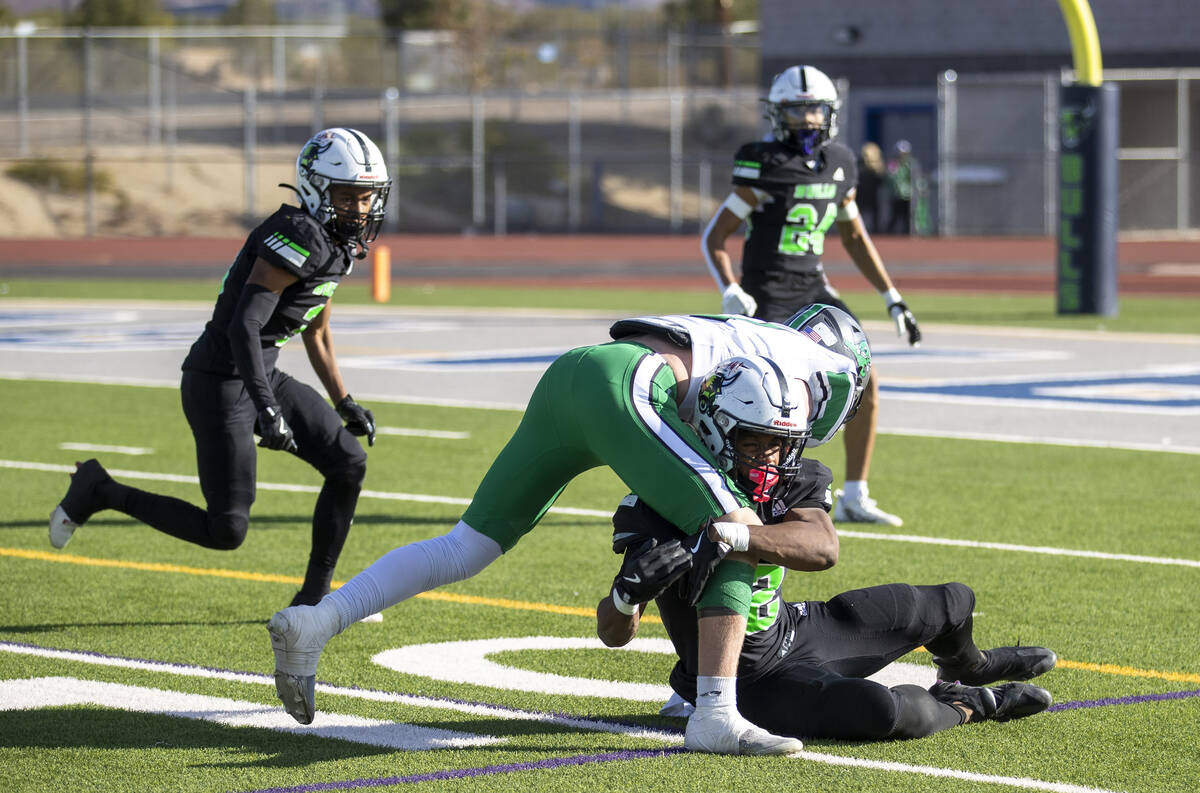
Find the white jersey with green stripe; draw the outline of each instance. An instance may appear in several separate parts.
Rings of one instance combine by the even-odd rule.
[[[690,346],[692,357],[691,380],[678,412],[686,422],[693,419],[698,392],[705,377],[722,362],[730,358],[748,355],[759,355],[772,359],[789,377],[806,382],[814,408],[810,416],[813,434],[809,445],[820,445],[832,438],[853,406],[856,372],[855,362],[813,341],[790,327],[739,315],[666,315],[633,318],[619,321],[612,326],[610,333],[615,340],[642,333],[658,334],[680,346]]]

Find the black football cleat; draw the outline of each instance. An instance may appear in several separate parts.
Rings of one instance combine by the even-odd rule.
[[[1053,698],[1049,691],[1031,684],[1015,682],[992,687],[978,687],[938,681],[929,690],[936,700],[949,704],[959,703],[971,709],[972,713],[968,721],[972,723],[988,720],[1002,722],[1027,717],[1046,710],[1052,703]]]
[[[63,548],[70,540],[75,530],[84,524],[95,512],[105,508],[99,493],[99,488],[112,481],[108,473],[95,458],[82,463],[78,463],[65,496],[51,514],[49,524],[49,540],[55,548]]]
[[[937,679],[945,681],[956,681],[968,686],[981,686],[1004,680],[1022,681],[1036,677],[1052,669],[1057,663],[1057,655],[1047,648],[1031,646],[1016,646],[995,648],[983,651],[984,661],[971,667],[957,667],[952,665],[948,659],[938,658],[933,659],[938,668]]]

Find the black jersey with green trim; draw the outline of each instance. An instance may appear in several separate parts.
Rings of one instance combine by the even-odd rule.
[[[806,159],[798,150],[774,140],[751,142],[740,147],[735,155],[732,184],[755,188],[769,195],[746,219],[747,228],[741,263],[742,271],[768,271],[813,272],[819,270],[827,233],[836,219],[838,206],[857,184],[857,168],[854,154],[846,146],[832,142],[821,148],[815,157]]]
[[[739,661],[738,677],[752,679],[766,673],[787,655],[794,640],[794,612],[781,600],[780,591],[785,571],[777,565],[758,565],[752,589],[752,610]],[[828,512],[832,507],[832,474],[829,468],[813,458],[802,458],[798,472],[780,483],[771,499],[755,507],[765,526],[781,522],[790,509],[818,508]],[[690,701],[694,701],[698,652],[698,631],[696,610],[682,599],[673,585],[655,601],[679,659],[669,677],[672,687]],[[626,497],[613,516],[614,536],[621,535],[624,543],[636,544],[627,534],[654,537],[660,541],[684,537],[682,533],[637,497]],[[757,631],[753,630],[756,619],[763,625]]]
[[[181,368],[227,375],[238,374],[230,349],[227,330],[256,259],[261,259],[294,275],[299,279],[283,290],[275,310],[260,335],[265,367],[269,370],[274,366],[280,347],[303,330],[322,311],[343,277],[350,272],[353,262],[348,247],[335,243],[326,229],[302,209],[283,204],[278,210],[250,233],[234,262],[224,277],[213,313],[202,334],[193,345]]]

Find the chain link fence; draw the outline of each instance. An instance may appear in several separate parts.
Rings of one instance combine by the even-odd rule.
[[[314,130],[333,125],[358,127],[383,148],[396,181],[386,229],[407,232],[615,232],[696,233],[728,190],[730,159],[739,144],[763,135],[756,40],[752,37],[685,37],[660,29],[502,38],[472,52],[449,33],[417,33],[391,39],[320,27],[57,31],[19,30],[0,36],[0,236],[174,235],[234,236],[293,195],[276,185],[293,181],[295,152]],[[946,235],[1054,235],[1057,213],[1057,103],[1062,74],[957,75],[947,72],[938,81],[938,158],[926,168],[917,227]],[[1200,185],[1192,166],[1200,140],[1200,69],[1106,73],[1121,86],[1120,226],[1123,231],[1180,232],[1200,228]]]
[[[1058,103],[1060,86],[1071,79],[1070,73],[986,75],[960,75],[949,71],[939,76],[939,166],[932,181],[937,191],[937,227],[942,235],[999,234],[1053,236],[1057,232]],[[1200,229],[1200,185],[1193,166],[1200,148],[1200,70],[1129,70],[1104,72],[1105,81],[1118,84],[1120,92],[1120,119],[1118,221],[1122,232],[1183,233]]]
[[[236,233],[292,195],[276,185],[293,181],[294,155],[313,130],[333,125],[358,127],[376,139],[388,158],[396,181],[388,226],[391,231],[691,231],[712,211],[712,160],[720,161],[718,190],[727,186],[727,164],[737,143],[761,133],[754,41],[662,34],[654,48],[646,36],[615,35],[594,53],[595,38],[498,41],[475,62],[445,33],[412,34],[398,40],[349,36],[328,29],[262,28],[231,33],[228,29],[49,31],[0,34],[0,179],[12,210],[0,216],[0,233],[7,236],[154,234],[219,235]],[[467,91],[478,62],[490,67],[485,89]],[[715,80],[742,80],[743,88],[716,87]]]

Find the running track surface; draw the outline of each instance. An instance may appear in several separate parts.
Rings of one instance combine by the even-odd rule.
[[[712,288],[712,283],[701,258],[697,234],[671,236],[573,235],[383,235],[378,242],[391,250],[393,282],[493,283],[500,281],[517,285],[623,287]],[[910,238],[881,236],[874,239],[895,281],[903,289],[1053,294],[1055,284],[1056,241],[1049,238]],[[103,238],[58,240],[0,239],[0,278],[98,276],[204,278],[227,267],[242,244],[242,238]],[[1181,241],[1125,241],[1118,243],[1118,284],[1120,294],[1200,297],[1200,243]],[[845,289],[868,288],[839,244],[830,244],[824,261],[834,283]],[[365,279],[370,268],[363,266],[355,277]],[[731,241],[727,248],[737,256],[737,243]]]

